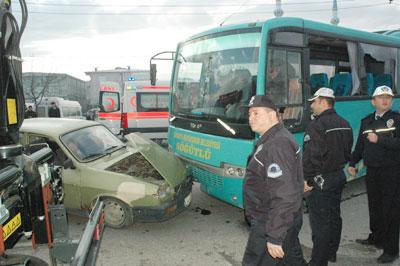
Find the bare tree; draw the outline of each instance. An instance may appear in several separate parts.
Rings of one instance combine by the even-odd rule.
[[[31,72],[30,74],[30,78],[29,82],[26,83],[26,89],[25,89],[27,97],[33,101],[35,105],[35,108],[40,104],[43,98],[48,92],[51,83],[57,79],[57,76],[53,75],[50,73],[35,73]]]

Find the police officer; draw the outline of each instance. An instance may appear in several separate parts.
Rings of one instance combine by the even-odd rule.
[[[340,207],[341,197],[342,191],[346,182],[346,178],[343,168],[350,158],[353,141],[353,134],[349,123],[337,114],[334,109],[335,96],[333,90],[328,88],[320,88],[309,101],[312,102],[311,106],[315,119],[310,122],[305,131],[303,153],[303,164],[305,180],[304,187],[304,192],[310,192],[306,199],[309,209],[309,215],[312,232],[313,249],[309,265],[316,266],[324,266],[328,265],[328,261],[336,262],[336,253],[339,247],[342,228],[342,223]]]
[[[294,138],[283,126],[279,121],[275,104],[266,96],[252,96],[248,106],[250,127],[255,132],[259,134],[261,138],[257,141],[254,151],[249,158],[245,176],[243,189],[246,212],[250,219],[251,225],[250,233],[242,264],[247,265],[279,265],[302,266],[306,264],[303,256],[298,237],[302,224],[302,208],[303,178],[300,149]]]
[[[357,143],[350,162],[348,170],[351,175],[355,176],[357,172],[355,166],[362,158],[367,168],[366,183],[369,211],[370,227],[371,232],[367,239],[356,239],[358,243],[366,245],[374,245],[379,248],[383,248],[383,254],[378,258],[378,262],[383,263],[388,263],[394,261],[399,256],[399,237],[400,215],[400,114],[392,111],[391,110],[393,95],[391,88],[384,86],[380,86],[374,91],[371,102],[375,109],[375,112],[362,119],[359,133]]]

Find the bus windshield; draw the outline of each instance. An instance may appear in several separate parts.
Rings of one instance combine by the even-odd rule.
[[[250,30],[236,31],[215,34],[183,44],[178,51],[173,88],[172,114],[181,117],[194,117],[199,120],[208,121],[215,121],[217,118],[232,123],[247,124],[247,114],[240,111],[239,106],[247,104],[251,96],[255,94],[255,89],[260,41],[261,36],[258,28],[254,28]]]

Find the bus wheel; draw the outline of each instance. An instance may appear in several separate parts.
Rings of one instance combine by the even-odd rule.
[[[109,226],[113,228],[122,228],[126,226],[129,226],[132,222],[132,215],[127,205],[121,201],[117,199],[111,198],[105,198],[104,201],[104,209],[105,223]]]

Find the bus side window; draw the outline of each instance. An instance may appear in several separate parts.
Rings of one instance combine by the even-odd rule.
[[[361,67],[360,71],[361,81],[361,86],[362,94],[371,96],[376,87],[384,85],[391,87],[397,95],[396,83],[397,81],[396,77],[398,61],[398,49],[396,48],[386,47],[378,45],[367,44],[365,43],[359,43],[359,49],[361,57]]]
[[[315,73],[310,75],[310,87],[311,91],[310,94],[313,95],[319,88],[323,87],[327,87],[329,86],[328,81],[328,75],[325,73]]]
[[[330,87],[331,87],[334,92],[335,96],[348,96],[351,94],[352,88],[352,77],[351,73],[336,73],[331,79]]]

